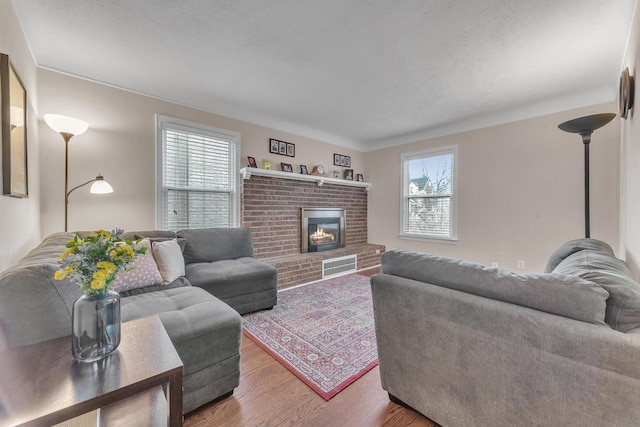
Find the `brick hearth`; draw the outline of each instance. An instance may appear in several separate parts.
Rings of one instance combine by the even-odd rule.
[[[255,256],[275,266],[278,270],[278,288],[281,289],[299,284],[321,279],[322,260],[354,254],[358,255],[358,270],[380,264],[380,254],[384,252],[384,246],[367,244],[367,193],[364,188],[326,183],[320,187],[316,182],[310,182],[276,177],[254,176],[244,181],[241,214],[242,226],[251,228],[253,236]],[[344,208],[346,212],[346,247],[330,251],[301,254],[300,232],[301,228],[301,207]]]

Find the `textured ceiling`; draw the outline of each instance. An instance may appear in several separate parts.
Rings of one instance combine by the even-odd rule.
[[[37,65],[220,114],[362,150],[369,150],[424,138],[614,100],[635,0],[429,0],[193,0],[12,0]]]

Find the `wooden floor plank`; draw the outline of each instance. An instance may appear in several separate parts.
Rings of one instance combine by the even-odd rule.
[[[230,397],[206,405],[186,415],[184,427],[225,426],[243,427],[266,426],[351,426],[355,427],[386,426],[436,427],[437,425],[415,411],[400,406],[389,401],[387,393],[381,387],[379,370],[377,366],[327,402],[317,394],[274,358],[244,335],[242,339],[241,377],[239,386]],[[371,269],[360,273],[367,276],[377,273],[380,269]]]

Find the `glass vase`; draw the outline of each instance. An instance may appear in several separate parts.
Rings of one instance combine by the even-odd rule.
[[[120,343],[121,335],[120,299],[119,293],[111,291],[101,294],[88,296],[84,295],[77,299],[73,305],[72,320],[72,352],[75,359],[81,362],[91,362],[102,359],[117,349]]]

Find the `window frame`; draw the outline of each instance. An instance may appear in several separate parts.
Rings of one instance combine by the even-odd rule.
[[[418,240],[439,243],[454,243],[458,241],[457,226],[457,192],[458,150],[458,145],[452,145],[450,146],[440,147],[417,152],[405,153],[401,155],[400,168],[400,230],[399,237],[405,239]],[[446,237],[431,234],[413,233],[405,231],[405,217],[408,204],[408,199],[416,196],[409,196],[408,192],[409,184],[409,180],[405,180],[405,176],[409,177],[406,169],[409,161],[414,160],[440,156],[443,155],[452,155],[451,169],[452,167],[451,176],[450,216],[450,236]]]
[[[156,186],[156,229],[163,230],[167,229],[165,223],[165,195],[169,189],[186,190],[188,188],[179,188],[165,187],[164,174],[164,163],[165,143],[163,135],[163,131],[168,128],[203,135],[214,138],[229,140],[234,144],[234,158],[231,165],[233,169],[230,173],[231,182],[229,191],[211,190],[203,190],[207,192],[218,192],[230,194],[229,227],[238,227],[240,223],[240,196],[241,192],[240,167],[241,134],[237,132],[189,121],[160,114],[156,114]],[[196,191],[203,191],[201,187]]]

